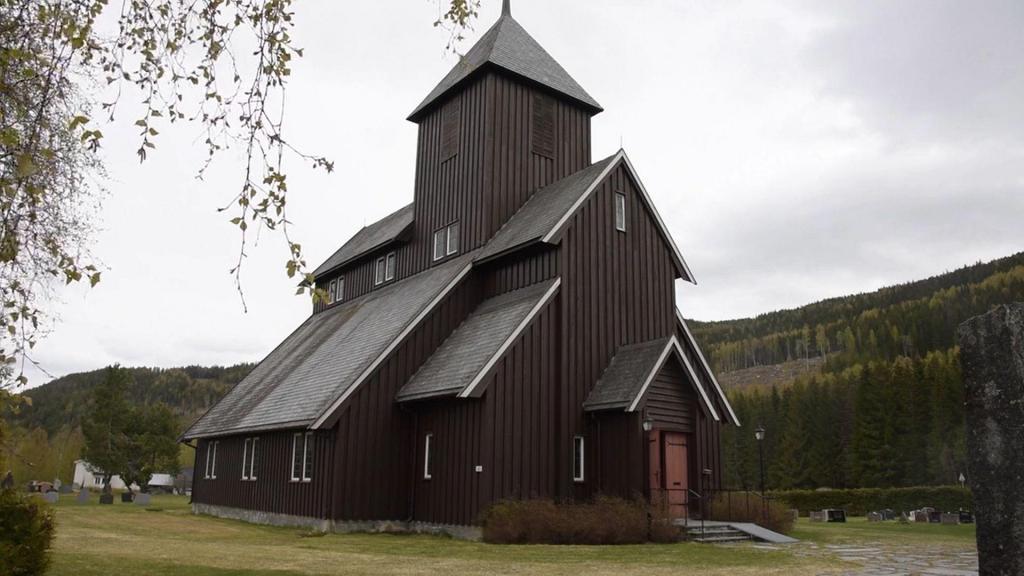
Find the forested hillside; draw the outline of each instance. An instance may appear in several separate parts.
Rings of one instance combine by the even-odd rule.
[[[23,392],[31,401],[20,406],[16,414],[8,415],[9,434],[2,449],[6,451],[7,458],[19,482],[35,479],[50,480],[58,476],[70,482],[74,462],[79,456],[83,443],[81,423],[89,412],[94,388],[104,378],[104,369],[67,375],[42,386]],[[204,412],[252,369],[254,364],[240,364],[228,367],[204,367],[194,366],[170,369],[148,368],[128,368],[131,380],[126,391],[126,400],[135,407],[160,403],[167,404],[178,418],[182,429]],[[192,465],[186,458],[182,465]]]
[[[769,488],[876,487],[955,483],[964,468],[964,430],[959,352],[955,345],[955,328],[960,322],[1006,302],[1024,301],[1024,252],[1009,257],[971,266],[925,280],[886,288],[875,292],[825,300],[798,309],[773,312],[749,319],[691,324],[697,338],[719,373],[734,373],[724,379],[737,384],[729,394],[744,427],[728,431],[723,446],[729,483],[734,487],[756,488],[759,483],[758,447],[752,431],[760,424],[766,428],[765,450]],[[821,370],[801,375],[789,382],[760,386],[742,382],[742,369],[813,358]]]

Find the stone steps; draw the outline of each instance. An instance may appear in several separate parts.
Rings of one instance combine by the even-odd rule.
[[[726,526],[705,527],[703,532],[698,524],[687,528],[687,535],[689,540],[704,543],[722,543],[748,541],[751,539],[748,534],[739,530]]]

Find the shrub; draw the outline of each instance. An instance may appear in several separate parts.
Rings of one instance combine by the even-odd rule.
[[[15,576],[43,575],[49,564],[49,550],[54,534],[54,519],[50,509],[34,498],[22,496],[13,490],[1,490],[0,495],[0,574]]]
[[[762,500],[760,494],[751,492],[729,492],[718,494],[709,504],[708,508],[709,519],[719,521],[744,522],[755,523],[768,529],[780,533],[785,534],[791,531],[793,526],[793,520],[786,502],[773,499]]]
[[[521,500],[504,500],[496,503],[487,509],[482,518],[484,541],[491,543],[515,544],[633,544],[646,542],[649,538],[655,541],[678,540],[678,529],[641,500],[632,501],[600,496],[588,503],[559,503],[543,499]]]
[[[890,488],[871,488],[832,490],[797,490],[773,492],[772,496],[785,502],[789,508],[799,509],[801,514],[806,516],[808,511],[830,508],[845,509],[848,515],[862,516],[872,511],[890,509],[900,512],[930,507],[946,512],[951,512],[961,509],[969,510],[972,506],[972,496],[970,490],[956,486],[929,486],[924,487]]]

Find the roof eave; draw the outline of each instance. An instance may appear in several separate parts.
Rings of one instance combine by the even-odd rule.
[[[583,109],[592,116],[599,114],[605,110],[596,101],[588,102],[529,77],[525,76],[493,62],[488,61],[478,67],[447,89],[433,97],[429,97],[419,104],[406,119],[411,122],[417,123],[455,92],[489,71],[493,71],[505,74],[519,81],[554,94],[569,101]]]

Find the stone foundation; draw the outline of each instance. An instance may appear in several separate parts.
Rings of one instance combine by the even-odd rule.
[[[341,521],[283,514],[197,503],[192,503],[192,513],[242,521],[257,524],[286,527],[306,528],[314,531],[342,533],[408,533],[444,535],[463,540],[480,540],[482,535],[480,527],[436,524],[420,522],[396,521]]]

